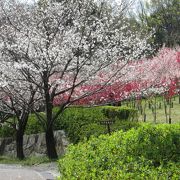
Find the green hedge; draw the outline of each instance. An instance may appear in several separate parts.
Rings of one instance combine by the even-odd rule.
[[[65,180],[69,180],[84,179],[88,180],[93,179],[99,180],[120,179],[135,179],[142,180],[147,179],[152,180],[157,179],[164,180],[169,179],[178,180],[180,173],[180,125],[144,125],[136,129],[132,129],[126,132],[120,131],[114,133],[110,136],[106,135],[102,135],[97,138],[92,136],[88,142],[82,142],[76,145],[70,145],[66,154],[63,158],[59,160],[59,168],[61,175],[60,179]]]
[[[97,107],[98,108],[90,108],[77,107],[73,107],[66,109],[58,118],[55,123],[54,129],[64,129],[69,137],[71,142],[76,143],[80,140],[87,135],[84,135],[84,133],[88,128],[90,131],[91,127],[90,129],[91,124],[97,124],[97,122],[105,118],[103,114],[101,112],[101,108]],[[99,133],[98,128],[99,130],[100,124],[99,126],[98,124],[97,133]]]
[[[107,129],[104,125],[100,125],[100,121],[107,119],[106,114],[106,112],[116,110],[119,114],[126,114],[123,112],[128,112],[125,118],[123,117],[125,116],[114,116],[116,120],[115,124],[111,125],[111,129],[112,131],[116,131],[120,129],[126,130],[130,128],[135,126],[139,126],[139,124],[135,122],[126,121],[128,120],[126,119],[130,119],[130,115],[135,116],[137,111],[133,109],[125,107],[120,107],[105,106],[101,107],[93,107],[89,108],[81,107],[72,107],[65,110],[63,114],[59,116],[59,117],[55,123],[55,129],[64,129],[69,137],[71,142],[76,143],[84,139],[84,138],[88,138],[92,135],[97,136],[101,135],[99,134],[107,133]]]
[[[112,125],[111,128],[112,131],[116,131],[120,129],[126,130],[130,128],[138,125],[137,123],[128,121],[126,120],[134,119],[130,117],[135,117],[137,112],[136,110],[130,108],[124,107],[103,106],[101,107],[93,107],[89,108],[81,107],[71,107],[65,110],[58,118],[55,122],[54,125],[54,130],[64,129],[67,133],[71,141],[71,142],[76,143],[84,139],[84,138],[88,138],[92,135],[99,136],[100,134],[107,133],[107,129],[104,125],[100,125],[100,121],[104,120],[108,118],[112,118],[106,114],[108,113],[113,114],[113,116],[116,120],[115,124]],[[26,128],[25,134],[34,134],[39,133],[44,131],[41,124],[38,121],[35,115],[36,114],[30,114],[28,122]],[[6,125],[4,125],[0,130],[0,137],[3,137],[12,136],[14,132],[13,129]],[[54,108],[53,112],[55,112],[59,109],[58,108]]]
[[[112,119],[117,119],[115,118],[122,120],[122,119],[125,120],[136,120],[137,118],[138,113],[137,110],[127,107],[123,106],[122,107],[110,106],[106,106],[102,108],[102,112],[107,118]]]

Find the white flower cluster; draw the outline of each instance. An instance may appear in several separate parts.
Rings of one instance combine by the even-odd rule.
[[[0,13],[1,17],[0,32],[1,79],[0,84],[1,89],[6,91],[15,97],[24,101],[28,101],[31,95],[33,89],[37,89],[37,98],[41,95],[44,103],[47,93],[49,94],[49,101],[53,101],[54,97],[61,95],[68,96],[67,100],[77,99],[92,93],[87,89],[82,89],[83,85],[92,84],[106,84],[112,80],[117,75],[122,75],[123,66],[119,68],[118,64],[125,64],[130,61],[138,58],[146,50],[151,48],[146,42],[149,37],[142,39],[140,33],[133,33],[128,29],[128,25],[123,21],[120,23],[116,21],[116,14],[106,9],[102,3],[98,3],[88,0],[79,1],[70,0],[66,1],[61,1],[57,3],[48,3],[42,6],[37,5],[32,7],[28,7],[14,3],[1,3],[1,8]],[[103,77],[99,75],[103,72]]]

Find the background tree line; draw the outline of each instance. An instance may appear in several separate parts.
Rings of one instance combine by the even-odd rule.
[[[154,29],[155,33],[155,35],[152,41],[158,48],[163,46],[163,45],[167,47],[174,47],[178,45],[180,45],[180,13],[179,8],[180,10],[180,4],[179,0],[152,0],[148,1],[140,1],[136,12],[136,16],[134,19],[137,28],[142,28],[145,30],[150,31],[148,30]],[[131,14],[131,18],[133,16],[132,12]]]

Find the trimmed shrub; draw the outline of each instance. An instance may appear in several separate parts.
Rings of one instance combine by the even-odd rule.
[[[128,120],[133,119],[131,120],[137,119],[137,112],[138,114],[137,110],[124,106],[119,107],[115,106],[106,106],[102,108],[102,112],[107,118],[112,119],[116,119],[114,118],[122,120]]]
[[[102,134],[105,133],[105,129],[102,125],[95,123],[92,123],[88,124],[83,126],[83,127],[77,135],[78,137],[79,135],[79,140],[82,141],[85,139],[89,139],[92,135],[96,137],[97,137]]]
[[[128,112],[129,114],[128,113],[129,119],[132,113],[129,111],[133,110],[131,111],[135,113],[137,112],[133,109],[124,107],[119,108],[119,107],[106,106],[100,107],[93,107],[89,108],[81,107],[72,107],[65,110],[61,116],[60,115],[55,123],[55,129],[64,129],[69,137],[71,142],[75,143],[79,142],[79,141],[87,138],[88,139],[91,135],[98,136],[104,133],[108,133],[107,131],[107,127],[103,125],[100,125],[100,121],[107,119],[107,118],[103,112],[107,112],[112,109],[118,110],[116,111],[121,113],[118,114],[123,114],[123,112]],[[139,125],[138,123],[127,121],[127,119],[122,119],[121,116],[116,117],[114,116],[116,120],[115,124],[111,125],[111,131],[116,131],[121,129],[126,130],[128,129]],[[121,121],[118,120],[120,119]]]
[[[180,172],[179,150],[180,144],[180,125],[144,125],[136,129],[132,129],[126,132],[120,131],[114,133],[110,136],[106,135],[102,135],[97,138],[92,136],[89,141],[78,143],[80,144],[69,146],[68,150],[64,157],[59,160],[59,168],[61,175],[58,179],[66,180],[73,179],[71,180],[82,179],[95,179],[99,180],[104,179],[104,180],[115,179],[138,179],[142,180],[147,179],[160,179],[164,180],[169,179],[178,179]]]
[[[172,125],[163,124],[159,125],[144,125],[140,128],[138,128],[135,132],[134,128],[126,133],[126,142],[125,140],[126,150],[127,154],[130,154],[134,156],[142,156],[152,161],[154,165],[154,166],[158,166],[163,163],[163,164],[169,161],[173,161],[175,162],[180,161],[180,125]]]
[[[58,117],[58,118],[55,123],[54,129],[64,129],[66,132],[71,142],[76,143],[85,138],[88,137],[95,132],[99,132],[99,127],[98,122],[104,119],[105,119],[105,117],[102,113],[101,111],[101,107],[92,108],[76,107],[71,107],[67,109]],[[92,123],[93,125],[95,129],[93,131],[92,128]],[[89,130],[87,129],[92,130],[90,132],[86,132]],[[94,123],[95,124],[97,124],[98,126],[95,127]]]
[[[121,129],[125,130],[129,130],[128,129],[139,125],[140,124],[128,121],[126,120],[136,115],[136,110],[130,108],[124,107],[102,106],[99,107],[92,107],[88,108],[84,107],[70,107],[63,112],[57,119],[54,124],[54,130],[64,129],[66,132],[71,142],[76,143],[82,140],[87,138],[88,139],[91,135],[98,136],[103,133],[107,133],[107,127],[103,125],[100,125],[100,121],[107,119],[107,118],[103,112],[110,112],[117,111],[117,116],[118,117],[114,116],[116,120],[115,124],[111,125],[111,131],[116,131]],[[30,114],[29,117],[26,128],[25,133],[26,134],[34,134],[39,133],[44,131],[42,125],[37,119],[35,114]],[[0,136],[7,137],[7,136],[11,136],[13,134],[13,130],[9,127],[5,125],[0,130]],[[54,108],[53,110],[55,113],[58,109],[59,108]]]

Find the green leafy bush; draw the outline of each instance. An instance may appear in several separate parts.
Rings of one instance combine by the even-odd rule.
[[[131,120],[137,119],[137,112],[138,114],[137,110],[124,106],[119,107],[115,106],[104,106],[106,107],[102,108],[102,112],[106,117],[110,119],[115,119],[126,120],[133,119]]]
[[[25,134],[34,134],[39,133],[44,131],[42,126],[38,120],[37,119],[36,115],[34,114],[30,114],[26,127]]]
[[[142,156],[152,161],[155,166],[159,166],[160,164],[165,163],[169,161],[180,161],[180,125],[171,125],[163,124],[165,125],[160,124],[162,125],[145,125],[135,131],[136,130],[131,130],[126,133],[126,142],[125,140],[126,150],[127,154],[130,154],[134,156]]]
[[[1,123],[0,130],[0,137],[10,137],[14,136],[15,132],[15,130],[7,123],[3,123],[2,125]]]
[[[83,126],[83,127],[77,135],[78,137],[79,135],[79,140],[81,141],[85,139],[85,138],[89,139],[92,135],[97,137],[102,134],[105,133],[105,129],[102,125],[95,123],[92,123],[88,124]]]
[[[54,130],[64,129],[67,133],[68,137],[70,138],[71,142],[76,143],[80,141],[81,140],[88,138],[92,135],[97,136],[101,135],[99,134],[107,133],[107,129],[104,125],[100,125],[100,121],[107,119],[107,118],[103,112],[108,111],[115,110],[113,109],[117,110],[119,116],[115,117],[116,121],[111,127],[111,131],[116,131],[120,129],[127,130],[132,127],[139,126],[138,123],[131,122],[126,120],[133,116],[136,114],[136,110],[130,108],[124,107],[102,106],[100,107],[92,107],[88,108],[84,107],[71,107],[67,109],[61,114],[59,116],[55,122],[54,125]],[[35,114],[30,114],[27,124],[25,132],[25,134],[34,134],[39,133],[44,131],[42,126],[38,120],[37,119]],[[6,126],[3,126],[0,130],[0,136],[7,137],[7,136],[11,136],[13,131],[10,127]],[[58,111],[58,108],[54,108],[53,111],[54,113]]]
[[[39,133],[44,131],[41,124],[38,121],[35,115],[34,114],[30,114],[26,127],[25,134],[34,134]],[[10,137],[15,136],[15,131],[8,123],[3,123],[1,128],[0,126],[0,137]],[[10,119],[7,121],[11,121],[11,119]]]
[[[136,179],[141,180],[148,179],[152,180],[157,179],[163,180],[170,179],[178,179],[180,174],[179,148],[180,144],[180,125],[144,125],[136,129],[132,129],[126,132],[120,131],[114,133],[110,136],[106,135],[102,135],[97,138],[93,137],[88,141],[79,143],[79,144],[69,146],[68,150],[66,154],[63,158],[59,160],[59,168],[61,175],[58,179],[67,180],[84,179],[88,180],[93,179],[101,180],[102,179],[106,180],[113,179]],[[158,160],[159,164],[156,164]]]
[[[105,119],[105,117],[102,113],[101,111],[101,107],[91,108],[76,107],[72,107],[67,109],[58,117],[58,118],[55,123],[55,125],[54,129],[64,129],[66,132],[71,141],[71,142],[75,143],[79,142],[79,140],[84,138],[87,137],[94,132],[99,132],[99,127],[98,122],[104,119]],[[87,129],[92,130],[92,124],[95,129],[93,131],[88,132],[87,131],[89,130]],[[95,126],[94,123],[95,124],[97,124],[96,128]],[[87,136],[86,135],[85,131],[86,132],[87,132]]]
[[[111,106],[104,106],[102,107],[93,107],[89,108],[81,107],[75,107],[66,109],[63,113],[63,114],[60,115],[55,123],[55,129],[64,129],[69,137],[71,142],[76,143],[85,138],[89,138],[91,135],[98,136],[103,133],[107,133],[107,129],[104,125],[100,125],[100,121],[107,119],[107,118],[103,112],[113,109],[117,109],[119,113],[123,114],[123,112],[129,112],[128,116],[130,117],[130,111],[135,112],[137,112],[132,109],[124,107],[115,107],[115,108]],[[138,123],[127,121],[127,118],[125,119],[126,121],[123,120],[121,116],[117,116],[119,117],[116,117],[116,121],[115,124],[111,125],[111,131],[116,131],[121,129],[126,130],[128,129],[139,125]],[[121,121],[118,120],[120,119]]]

